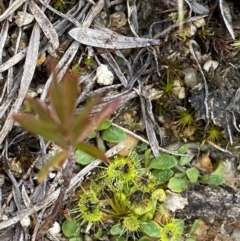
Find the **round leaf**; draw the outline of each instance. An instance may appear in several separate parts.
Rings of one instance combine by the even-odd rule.
[[[68,239],[70,240],[68,241],[82,241],[84,239],[81,237],[73,237]]]
[[[193,183],[197,182],[198,178],[200,173],[199,173],[198,169],[197,169],[194,167],[187,169],[186,173],[190,181]]]
[[[177,160],[174,156],[166,154],[162,154],[164,155],[161,155],[151,160],[149,166],[147,166],[151,169],[169,169],[177,165]]]
[[[160,236],[161,231],[161,227],[155,222],[150,220],[151,221],[147,221],[140,224],[140,228],[142,232],[151,237],[154,237],[159,238]]]
[[[78,237],[79,235],[79,226],[75,220],[70,221],[66,220],[65,220],[62,225],[62,229],[63,233],[67,238],[74,237]]]
[[[123,231],[123,229],[121,225],[119,224],[115,224],[117,225],[112,226],[110,230],[111,235],[120,235]]]
[[[174,174],[174,172],[170,169],[160,170],[156,170],[156,169],[152,171],[152,173],[156,178],[157,179],[159,184],[161,184],[167,182]]]
[[[97,135],[96,131],[94,131],[87,137],[91,138],[95,138]]]
[[[218,175],[207,175],[203,176],[200,180],[201,183],[213,185],[220,185],[224,183],[225,181],[223,177]]]
[[[197,229],[199,228],[200,224],[199,220],[195,220],[192,226],[191,227],[191,228],[189,232],[190,234],[194,234]]]
[[[187,153],[187,152],[189,148],[189,144],[186,144],[182,145],[178,150],[177,149],[178,153],[183,154]]]
[[[119,142],[123,141],[126,137],[126,136],[125,132],[121,129],[117,127],[113,126],[110,126],[110,127],[102,132],[102,137],[105,141],[112,142],[116,143]]]
[[[94,159],[95,158],[90,155],[80,150],[76,150],[75,154],[76,160],[76,162],[82,165],[86,165],[90,163],[94,160]]]
[[[150,239],[148,237],[144,236],[140,238],[139,241],[150,241]]]
[[[184,231],[184,226],[185,228],[184,223],[185,222],[181,219],[173,219],[172,222],[173,223],[177,225],[178,229],[181,234],[182,235]]]
[[[108,128],[112,125],[112,121],[110,120],[106,120],[96,129],[99,130],[104,130]]]
[[[173,177],[169,180],[168,187],[171,191],[179,193],[187,189],[188,187],[188,181],[186,177],[181,178],[175,177]]]
[[[186,165],[187,164],[192,160],[194,156],[192,155],[188,155],[190,156],[183,156],[180,158],[179,165],[182,166]]]

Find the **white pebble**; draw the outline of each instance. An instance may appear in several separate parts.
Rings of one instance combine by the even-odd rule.
[[[114,77],[111,71],[109,71],[106,65],[101,64],[97,69],[96,74],[97,79],[97,83],[101,85],[111,85],[113,82]]]
[[[56,174],[52,172],[50,172],[48,176],[49,176],[50,180],[51,179],[55,178]]]
[[[18,27],[22,27],[22,26],[30,24],[32,21],[33,23],[34,17],[33,15],[26,12],[18,11],[17,14],[15,22],[18,26]]]
[[[183,209],[187,204],[188,206],[188,201],[185,197],[184,199],[180,194],[177,194],[167,190],[166,193],[167,193],[167,197],[164,203],[164,206],[171,211],[174,212],[179,209]]]
[[[28,216],[23,217],[20,221],[20,222],[22,226],[22,227],[26,227],[30,226],[31,222],[30,217]]]
[[[181,87],[178,94],[178,98],[180,99],[184,99],[186,95],[185,90],[185,88],[183,87]]]
[[[56,234],[60,233],[61,229],[60,224],[58,222],[54,222],[53,226],[51,226],[53,227],[48,230],[52,235],[56,235]]]
[[[2,174],[0,174],[0,189],[2,187],[5,181],[5,176]]]
[[[213,68],[214,71],[218,66],[220,64],[216,61],[212,60],[208,60],[208,62],[207,60],[203,66],[203,69],[207,72],[211,69],[209,68]]]
[[[190,87],[191,88],[195,87],[197,84],[196,72],[195,71],[192,67],[190,67],[183,70],[183,71],[185,75],[184,81],[185,81],[186,86]]]

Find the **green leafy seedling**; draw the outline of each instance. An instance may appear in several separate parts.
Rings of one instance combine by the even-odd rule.
[[[102,124],[105,119],[109,118],[111,114],[115,111],[121,99],[117,99],[106,105],[94,118],[90,119],[90,114],[94,106],[95,106],[101,102],[101,98],[98,96],[93,99],[76,115],[75,110],[78,94],[78,77],[72,75],[68,72],[60,83],[58,85],[56,74],[52,65],[53,75],[52,82],[49,88],[49,97],[51,102],[49,106],[44,102],[39,99],[31,98],[26,98],[32,109],[37,115],[35,116],[24,113],[20,113],[13,115],[14,120],[20,123],[24,128],[33,133],[39,135],[48,140],[50,140],[63,149],[61,153],[56,155],[43,166],[38,176],[38,182],[41,183],[52,169],[60,169],[67,158],[73,153],[76,148],[83,151],[92,156],[105,162],[109,162],[107,158],[101,150],[91,145],[82,142],[95,130]]]

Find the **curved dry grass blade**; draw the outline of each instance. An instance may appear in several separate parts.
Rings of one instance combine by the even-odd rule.
[[[92,46],[96,47],[112,49],[124,49],[135,48],[146,47],[152,45],[159,45],[161,42],[161,40],[153,39],[138,38],[132,37],[128,37],[121,35],[118,34],[114,32],[111,34],[105,32],[101,30],[97,30],[83,27],[84,28],[75,28],[69,31],[69,35],[74,39],[79,42],[83,44]]]
[[[20,88],[18,96],[8,116],[0,133],[0,145],[8,133],[11,129],[13,124],[12,114],[17,112],[21,106],[22,103],[25,97],[33,76],[35,69],[38,56],[38,52],[40,43],[40,30],[39,26],[35,23],[31,36],[25,62],[24,65]]]
[[[43,138],[54,141],[55,143],[61,147],[65,147],[66,146],[66,142],[59,132],[57,126],[52,126],[51,124],[43,123],[39,121],[34,117],[28,114],[22,113],[18,114],[13,115],[14,120],[20,123],[24,128],[32,133],[39,135],[41,135]]]
[[[58,153],[45,164],[43,166],[40,171],[38,175],[38,182],[41,183],[42,183],[49,173],[50,172],[54,170],[59,170],[62,166],[70,154],[71,153],[67,151],[63,151],[63,152]]]
[[[42,200],[34,205],[34,206],[23,210],[17,214],[13,217],[5,221],[1,221],[0,224],[0,230],[1,230],[12,225],[14,226],[14,224],[18,223],[21,219],[27,216],[30,216],[42,209],[47,207],[55,201],[58,197],[60,193],[61,189],[62,188],[59,188],[47,196],[44,200]]]
[[[18,63],[25,57],[27,52],[27,48],[25,49],[20,52],[19,52],[15,55],[2,64],[0,66],[0,73],[5,71],[12,67],[16,64]]]
[[[59,42],[58,35],[52,24],[39,7],[34,1],[30,1],[29,3],[29,7],[34,17],[40,26],[44,33],[51,43],[54,49],[57,49],[59,46]]]
[[[103,162],[108,163],[108,159],[105,154],[101,150],[94,146],[87,144],[81,143],[77,143],[75,147],[78,149],[79,149],[85,152],[89,155],[90,155],[95,158],[98,159],[102,160]]]
[[[0,22],[1,22],[8,17],[17,9],[27,0],[15,0],[3,13],[4,14],[0,15]]]
[[[235,37],[232,25],[232,19],[231,15],[230,10],[227,3],[223,0],[219,0],[219,6],[221,13],[222,16],[225,24],[233,40],[235,40]]]

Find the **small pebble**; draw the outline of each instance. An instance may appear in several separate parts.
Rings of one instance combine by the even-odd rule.
[[[97,68],[96,74],[97,80],[97,82],[98,84],[108,86],[106,85],[111,85],[113,82],[114,77],[111,71],[109,71],[107,66],[102,64]]]
[[[30,226],[31,222],[30,217],[28,216],[23,217],[20,221],[20,222],[22,226],[22,227],[26,227]]]
[[[61,229],[60,224],[58,222],[54,222],[53,226],[49,229],[48,230],[52,235],[56,235],[56,234],[60,233]]]
[[[218,66],[220,64],[216,61],[212,60],[208,60],[208,62],[207,60],[203,66],[203,69],[207,72],[209,72],[210,68],[213,68],[214,71]]]

